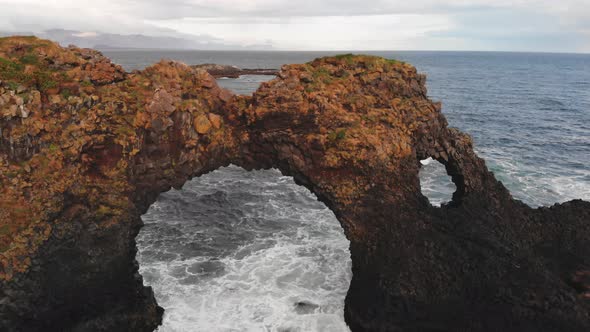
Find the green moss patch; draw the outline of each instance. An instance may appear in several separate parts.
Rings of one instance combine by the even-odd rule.
[[[343,140],[346,136],[346,129],[340,129],[330,133],[328,136],[328,140],[333,142]]]

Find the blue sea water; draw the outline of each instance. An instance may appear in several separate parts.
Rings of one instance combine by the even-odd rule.
[[[231,166],[190,181],[181,189],[164,193],[143,217],[145,224],[138,238],[140,270],[147,284],[153,286],[158,301],[166,310],[162,331],[348,331],[342,316],[344,298],[351,276],[348,243],[334,215],[309,192],[275,170],[250,172]],[[443,101],[443,111],[450,125],[472,134],[478,154],[486,160],[488,166],[517,198],[532,206],[548,205],[578,198],[590,200],[590,55],[471,52],[367,52],[373,54],[407,61],[427,75],[430,98]],[[142,68],[163,58],[175,59],[189,64],[210,63],[230,64],[245,68],[277,68],[286,63],[302,63],[333,52],[254,52],[105,50],[105,54],[129,70]],[[454,188],[441,165],[433,161],[424,161],[421,173],[422,191],[434,205],[449,200]],[[241,94],[251,94],[268,76],[244,76],[238,79],[219,79],[221,85]]]

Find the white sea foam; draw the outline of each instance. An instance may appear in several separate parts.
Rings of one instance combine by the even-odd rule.
[[[430,156],[429,158],[422,160],[420,160],[420,162],[423,166],[428,165],[434,160],[434,158],[433,160]]]
[[[494,172],[496,177],[509,189],[514,197],[534,207],[538,206],[551,205],[575,199],[579,199],[590,200],[590,187],[589,183],[590,175],[590,168],[565,169],[550,164],[536,165],[525,164],[513,155],[497,149],[482,150],[482,154],[485,155],[488,162],[488,167]]]
[[[427,197],[433,206],[441,206],[441,204],[452,200],[452,196],[456,188],[456,187],[452,181],[450,176],[447,175],[445,166],[431,158],[419,161],[422,165],[419,176],[420,176],[420,182],[422,194]]]
[[[332,212],[320,203],[316,202],[308,191],[294,184],[292,178],[282,177],[274,170],[270,179],[268,171],[260,174],[265,176],[251,179],[252,174],[232,168],[202,178],[197,186],[188,186],[185,191],[197,194],[202,186],[211,189],[212,185],[222,189],[253,186],[259,201],[253,202],[244,201],[242,224],[255,220],[278,220],[286,222],[284,227],[271,235],[263,234],[238,247],[232,253],[221,257],[201,256],[156,260],[150,252],[155,245],[157,250],[165,251],[166,244],[157,244],[157,232],[142,231],[140,238],[140,272],[154,289],[158,303],[166,309],[163,326],[158,331],[332,331],[337,332],[349,331],[343,319],[344,299],[351,279],[349,244]],[[177,224],[174,220],[152,220],[163,216],[162,204],[155,204],[145,218],[148,225],[163,223]],[[290,201],[278,194],[287,191],[295,194],[294,199]]]

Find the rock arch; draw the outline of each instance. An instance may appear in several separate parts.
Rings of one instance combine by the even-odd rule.
[[[188,179],[232,163],[247,169],[277,168],[314,192],[337,216],[349,240],[354,274],[346,300],[345,319],[353,331],[427,331],[431,330],[510,331],[564,330],[585,331],[590,328],[590,261],[589,226],[590,203],[577,200],[548,208],[533,209],[514,199],[474,152],[470,136],[448,127],[439,104],[428,100],[424,77],[408,64],[375,57],[346,55],[319,59],[307,64],[284,66],[277,79],[263,84],[253,97],[235,96],[219,88],[208,72],[165,60],[140,72],[126,73],[95,51],[73,48],[63,49],[51,42],[28,38],[0,39],[0,69],[2,108],[0,147],[1,193],[0,212],[0,321],[9,331],[58,329],[150,331],[157,327],[162,315],[150,289],[143,286],[135,258],[135,237],[141,225],[140,216],[163,190],[181,186]],[[420,193],[418,160],[432,157],[444,164],[458,189],[450,206],[434,209]]]

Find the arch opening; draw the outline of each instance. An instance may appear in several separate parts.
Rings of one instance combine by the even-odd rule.
[[[182,190],[173,190],[161,194],[158,199],[142,217],[145,224],[137,237],[137,258],[145,284],[153,287],[157,302],[165,309],[163,325],[158,331],[174,331],[198,328],[209,331],[244,330],[348,331],[343,317],[344,301],[352,276],[349,243],[334,214],[307,189],[296,184],[291,177],[282,176],[278,170],[248,171],[236,166],[229,166],[187,182]]]
[[[269,75],[242,75],[236,78],[221,77],[216,80],[219,86],[227,89],[238,95],[251,95],[259,88],[262,83],[269,81],[275,78],[277,76]]]
[[[419,161],[420,169],[419,176],[422,195],[428,199],[431,205],[439,207],[443,205],[448,204],[454,201],[458,201],[457,187],[452,178],[448,173],[446,167],[440,162],[430,157]]]

